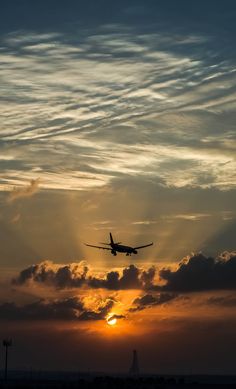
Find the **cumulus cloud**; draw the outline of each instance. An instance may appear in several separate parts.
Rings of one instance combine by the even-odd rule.
[[[149,288],[152,284],[155,276],[155,268],[153,267],[147,270],[140,269],[134,265],[130,265],[122,270],[121,274],[117,271],[113,271],[107,272],[103,278],[90,274],[88,266],[82,262],[79,264],[59,265],[55,265],[51,262],[46,261],[39,264],[33,265],[21,271],[19,275],[11,282],[16,285],[22,285],[32,281],[54,287],[59,288],[78,288],[85,286],[96,289],[102,288],[110,290],[141,289]]]
[[[143,310],[150,307],[158,305],[161,305],[170,301],[176,298],[177,296],[176,294],[170,293],[159,293],[158,295],[146,294],[141,297],[136,298],[132,304],[134,306],[129,309],[129,312],[133,312]]]
[[[108,298],[105,302],[105,303],[101,305],[97,311],[85,310],[84,311],[79,317],[79,320],[87,321],[88,320],[101,320],[105,319],[109,312],[112,308],[114,304],[114,300],[110,298]]]
[[[81,321],[90,320],[104,320],[114,304],[114,300],[110,298],[104,300],[99,303],[96,310],[88,310],[80,299],[76,297],[69,298],[58,300],[48,301],[44,299],[28,304],[22,305],[17,305],[13,302],[5,302],[0,305],[0,319],[3,320],[77,320]]]
[[[58,265],[58,266],[49,261],[45,261],[38,264],[29,266],[28,268],[22,270],[18,276],[12,280],[13,284],[18,285],[22,285],[30,281],[33,281],[37,283],[45,284],[59,288],[68,288],[81,287],[85,283],[88,270],[88,266],[83,262],[78,263],[80,264]]]
[[[39,189],[39,185],[40,179],[38,178],[36,179],[31,179],[29,185],[24,187],[25,186],[16,187],[10,192],[7,198],[7,201],[10,203],[20,198],[25,198],[33,196]]]
[[[143,271],[134,265],[129,265],[128,267],[123,269],[121,276],[118,271],[112,271],[107,273],[105,278],[101,279],[94,277],[91,278],[88,283],[90,287],[95,288],[102,288],[115,290],[128,289],[141,289],[146,286],[142,279]]]
[[[225,252],[216,258],[206,256],[200,253],[189,257],[182,260],[177,268],[169,268],[163,267],[158,270],[155,266],[145,269],[136,266],[132,264],[124,268],[120,271],[109,271],[102,276],[94,274],[89,268],[87,264],[83,262],[76,264],[60,265],[56,265],[51,262],[42,262],[22,270],[11,282],[16,285],[22,285],[33,282],[61,289],[70,288],[80,288],[84,286],[93,289],[120,290],[136,289],[138,290],[162,292],[186,292],[214,290],[232,290],[236,289],[236,257],[235,252]],[[158,275],[161,282],[155,281]],[[159,296],[165,298],[168,295]]]
[[[217,258],[207,257],[202,254],[197,254],[191,257],[187,260],[182,261],[177,269],[177,270],[166,269],[164,268],[160,270],[159,275],[166,283],[166,285],[162,287],[163,290],[185,292],[225,289],[236,289],[236,258],[235,251],[231,253],[225,253]]]

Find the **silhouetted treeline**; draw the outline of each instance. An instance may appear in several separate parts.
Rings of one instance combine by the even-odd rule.
[[[22,379],[14,380],[9,378],[8,382],[0,381],[0,389],[8,388],[9,389],[60,389],[92,389],[94,388],[99,389],[147,389],[176,388],[174,387],[183,388],[194,388],[199,387],[203,388],[216,387],[212,382],[201,384],[194,380],[191,382],[186,382],[185,377],[159,377],[153,376],[147,377],[124,377],[98,376],[100,377],[79,378],[75,380],[52,380],[40,379],[42,380],[28,379],[24,380]],[[224,388],[227,383],[227,378],[225,382],[217,384],[217,388]],[[235,388],[235,385],[229,379],[229,385],[232,384]]]

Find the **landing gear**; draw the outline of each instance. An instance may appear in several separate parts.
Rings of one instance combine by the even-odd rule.
[[[131,253],[128,253],[127,251],[126,256],[131,256]]]
[[[115,250],[112,250],[111,252],[115,257],[117,254]]]

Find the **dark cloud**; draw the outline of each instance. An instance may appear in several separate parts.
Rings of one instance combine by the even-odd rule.
[[[108,272],[104,278],[88,275],[89,268],[85,265],[78,264],[80,265],[71,264],[64,266],[54,267],[56,266],[49,262],[43,262],[37,265],[33,265],[21,271],[18,277],[13,280],[13,284],[18,285],[23,285],[30,281],[33,281],[38,283],[45,284],[59,288],[78,288],[84,285],[86,285],[92,288],[102,288],[110,290],[140,289],[144,289],[148,288],[152,285],[155,274],[155,268],[152,267],[146,271],[133,265],[130,265],[122,270],[122,275],[117,271]]]
[[[26,283],[31,280],[38,283],[44,283],[53,286],[57,288],[68,288],[81,287],[85,283],[86,279],[86,275],[88,271],[88,267],[86,265],[82,265],[71,264],[63,266],[59,266],[57,269],[51,262],[46,261],[35,265],[32,265],[25,269],[20,272],[19,276],[11,281],[16,285],[22,285]]]
[[[172,293],[161,293],[155,296],[151,294],[145,294],[144,296],[136,298],[133,302],[134,307],[132,307],[128,310],[131,312],[139,311],[147,308],[152,306],[161,305],[174,299],[178,296],[177,295]]]
[[[86,311],[86,310],[79,316],[79,320],[87,321],[88,320],[101,320],[105,319],[110,310],[113,306],[114,304],[114,300],[112,299],[107,299],[104,305],[99,307],[100,308],[96,311]]]
[[[123,319],[127,316],[124,315],[114,314],[108,318],[108,321],[110,321],[114,319]]]
[[[82,312],[84,308],[82,303],[79,299],[75,298],[68,298],[70,299],[58,300],[48,302],[44,300],[40,300],[26,305],[19,306],[12,302],[10,303],[4,303],[0,305],[0,316],[2,320],[48,320],[52,319],[57,320],[72,320],[78,318],[80,312]]]
[[[207,304],[213,305],[230,308],[231,307],[236,307],[236,295],[229,295],[227,296],[214,296],[207,299]]]
[[[153,281],[156,273],[156,268],[153,266],[146,271],[144,270],[142,273],[140,278],[143,283],[144,284],[146,289],[147,289],[153,285]]]
[[[162,290],[185,292],[225,289],[236,289],[236,252],[229,253],[225,252],[218,258],[207,257],[202,254],[195,255],[186,261],[181,262],[177,270],[165,269],[161,269],[159,273],[160,277],[166,282],[166,285],[162,287]]]
[[[214,290],[232,290],[236,289],[236,252],[224,252],[218,258],[208,257],[202,254],[197,254],[180,262],[178,268],[174,270],[170,268],[160,268],[159,273],[160,279],[166,283],[161,285],[155,282],[156,268],[153,266],[146,270],[138,267],[132,264],[122,270],[122,272],[114,271],[107,272],[104,277],[94,276],[89,269],[83,262],[79,264],[71,264],[63,266],[55,265],[50,262],[43,262],[29,267],[21,271],[19,275],[11,282],[16,285],[22,285],[26,284],[30,281],[62,289],[67,288],[78,288],[85,286],[94,289],[121,290],[136,289],[148,291],[171,292],[186,292]]]
[[[130,265],[129,267],[123,269],[121,277],[119,272],[115,271],[108,272],[105,279],[91,278],[88,281],[88,285],[93,288],[102,288],[114,290],[131,289],[141,289],[145,288],[145,283],[142,279],[143,271],[134,265]]]
[[[66,320],[64,321],[73,320],[77,320],[81,321],[88,320],[101,320],[105,319],[110,310],[113,306],[114,300],[110,298],[100,302],[96,310],[88,310],[80,299],[74,297],[65,299],[49,301],[42,299],[38,301],[20,306],[15,304],[14,302],[8,303],[2,303],[0,306],[0,316],[1,320]]]

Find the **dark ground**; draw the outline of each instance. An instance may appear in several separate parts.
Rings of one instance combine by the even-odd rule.
[[[190,377],[152,376],[132,377],[124,376],[120,377],[110,376],[93,376],[89,375],[82,377],[77,376],[65,375],[64,377],[56,378],[51,377],[49,378],[39,377],[36,379],[32,377],[25,378],[21,377],[15,378],[9,378],[7,382],[3,380],[0,381],[0,388],[19,389],[50,389],[61,389],[65,388],[80,389],[124,389],[128,388],[139,389],[153,389],[186,388],[195,388],[199,387],[204,388],[224,388],[228,386],[236,388],[236,377],[215,376],[195,377]]]

